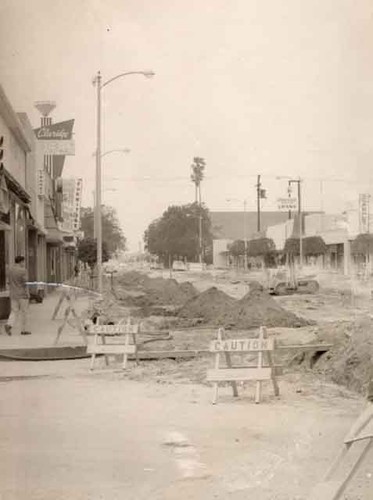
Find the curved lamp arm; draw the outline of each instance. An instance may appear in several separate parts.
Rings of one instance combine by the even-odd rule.
[[[126,153],[130,153],[130,149],[128,148],[125,148],[121,149],[115,149],[104,152],[101,156],[102,157],[103,157],[109,154],[116,152]]]
[[[108,80],[102,84],[100,88],[102,88],[108,85],[117,79],[128,75],[139,74],[144,76],[148,78],[152,78],[156,74],[152,71],[131,71],[133,72],[128,72],[122,73]]]

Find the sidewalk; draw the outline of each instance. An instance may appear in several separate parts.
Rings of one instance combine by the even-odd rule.
[[[64,313],[68,304],[65,299],[60,308],[56,319],[52,321],[52,316],[58,302],[62,293],[62,290],[56,290],[46,296],[42,304],[31,303],[29,307],[29,323],[28,328],[33,334],[25,336],[20,336],[20,325],[16,323],[11,336],[7,335],[3,325],[0,326],[0,350],[8,349],[26,349],[71,346],[81,346],[85,345],[84,340],[78,329],[67,323],[62,331],[61,335],[56,345],[57,332],[59,327],[63,322]],[[90,300],[87,295],[82,295],[72,299],[72,303],[78,316],[89,306]],[[70,314],[71,323],[74,323],[73,315]]]

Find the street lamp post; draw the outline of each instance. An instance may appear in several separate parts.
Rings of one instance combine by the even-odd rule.
[[[297,183],[298,193],[298,210],[299,238],[299,253],[300,251],[299,267],[302,268],[303,266],[303,237],[302,233],[303,229],[302,218],[301,195],[301,180],[300,178],[296,180],[289,180],[289,186],[293,183]]]
[[[97,115],[96,148],[96,203],[95,210],[97,245],[97,288],[99,293],[102,293],[102,232],[101,209],[101,160],[102,156],[101,149],[101,108],[102,104],[101,99],[101,93],[103,88],[119,78],[131,75],[139,74],[149,78],[155,75],[152,71],[136,71],[121,73],[103,83],[102,82],[102,77],[100,71],[98,71],[94,83],[97,89]]]
[[[94,217],[94,239],[98,238],[97,237],[97,220],[98,220],[96,208],[97,207],[97,203],[96,190],[93,190],[93,197]],[[121,148],[119,149],[113,149],[105,152],[101,154],[101,158],[105,157],[106,156],[115,152],[127,153],[131,153],[129,148]],[[93,155],[97,157],[97,152],[94,152]],[[100,208],[100,212],[101,214],[101,210]],[[96,167],[97,169],[97,164]]]

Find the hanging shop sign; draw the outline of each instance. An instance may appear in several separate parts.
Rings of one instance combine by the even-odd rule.
[[[44,155],[75,155],[75,143],[73,139],[73,133],[74,119],[40,127],[34,130],[36,137]]]
[[[37,140],[47,140],[51,141],[58,140],[71,140],[73,135],[73,131],[74,119],[66,121],[57,123],[49,125],[43,126],[34,130]]]

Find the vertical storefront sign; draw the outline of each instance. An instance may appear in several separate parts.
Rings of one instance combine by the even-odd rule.
[[[365,193],[366,194],[360,194],[359,197],[359,232],[360,234],[364,234],[369,233],[370,206],[370,195]]]

